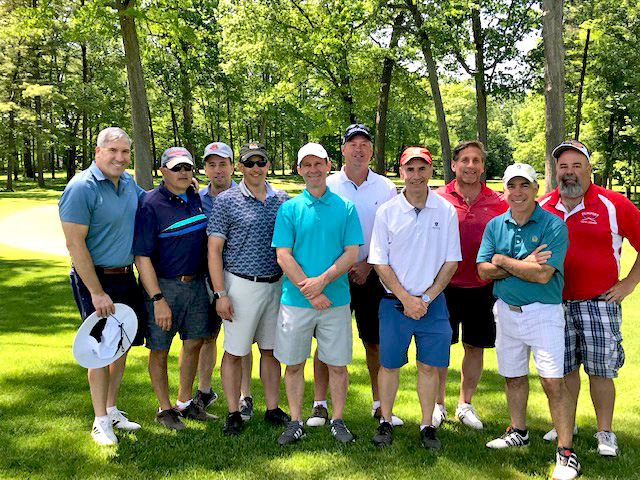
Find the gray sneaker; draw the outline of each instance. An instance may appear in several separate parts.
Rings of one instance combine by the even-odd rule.
[[[281,445],[285,445],[296,442],[305,436],[303,425],[303,423],[299,421],[290,421],[287,425],[285,430],[279,437],[277,441]]]
[[[180,418],[180,414],[174,409],[170,409],[166,410],[159,410],[156,414],[156,421],[167,428],[175,430],[181,430],[187,427],[182,422]]]
[[[355,437],[349,430],[342,419],[331,420],[331,424],[330,432],[336,439],[345,444],[355,441]]]
[[[251,419],[254,415],[253,406],[253,401],[252,397],[243,397],[239,402],[239,410],[243,421],[247,421]]]
[[[205,408],[209,406],[209,405],[217,400],[218,396],[216,392],[212,388],[210,393],[205,393],[200,390],[197,390],[195,396],[194,394],[193,400],[196,401],[196,400],[200,401]]]
[[[440,450],[441,446],[441,442],[436,436],[436,429],[430,426],[426,426],[425,428],[420,431],[420,435],[422,444],[427,450],[434,451]]]
[[[187,418],[203,422],[218,420],[218,416],[207,413],[202,403],[193,399],[189,405],[183,410],[178,410],[179,413],[183,418]]]

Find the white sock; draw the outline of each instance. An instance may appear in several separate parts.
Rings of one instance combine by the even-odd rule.
[[[115,406],[105,408],[108,416],[109,415],[118,411],[117,406],[113,405]]]
[[[178,400],[176,401],[176,405],[179,411],[186,409],[191,403],[192,401],[192,399],[190,399],[186,402],[182,402]]]
[[[377,401],[373,401],[372,409],[375,410],[381,406],[381,404],[379,400]]]
[[[424,428],[429,427],[436,428],[432,426],[434,425],[420,425],[420,430],[421,432]]]
[[[107,415],[103,416],[97,416],[95,417],[95,421],[99,422],[101,424],[107,424],[111,425],[111,420],[109,416]]]
[[[318,406],[322,406],[325,408],[327,408],[327,404],[326,400],[322,400],[318,401],[314,401],[313,406],[314,407]]]

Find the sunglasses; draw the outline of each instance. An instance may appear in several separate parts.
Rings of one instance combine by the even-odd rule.
[[[186,164],[182,163],[184,164],[179,164],[169,169],[173,172],[179,172],[183,170],[189,172],[193,170],[193,166],[188,164]]]
[[[267,164],[267,160],[263,159],[262,159],[255,161],[251,160],[247,160],[240,162],[247,168],[251,168],[255,166],[253,165],[256,165],[261,168],[266,166]]]

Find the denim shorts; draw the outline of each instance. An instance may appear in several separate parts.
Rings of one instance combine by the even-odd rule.
[[[143,296],[142,289],[137,282],[133,272],[118,274],[105,274],[97,270],[96,273],[103,289],[110,297],[114,303],[122,303],[127,305],[133,309],[138,319],[138,330],[132,344],[133,346],[143,345],[146,331],[146,315],[143,304]],[[75,301],[83,321],[90,315],[95,312],[90,293],[80,277],[72,266],[70,273],[70,281]]]
[[[154,306],[149,297],[145,294],[145,304],[147,311],[147,327],[148,331],[146,345],[151,350],[169,350],[174,336],[179,333],[182,340],[198,339],[209,337],[212,332],[209,317],[209,299],[205,285],[204,276],[186,284],[177,278],[168,279],[158,278],[160,289],[172,312],[172,324],[170,330],[165,332],[155,324]]]
[[[440,293],[430,304],[425,315],[418,320],[413,320],[400,311],[396,305],[401,305],[400,300],[383,298],[380,303],[379,311],[380,325],[380,364],[386,368],[400,368],[408,362],[408,349],[412,338],[415,337],[417,361],[433,367],[449,367],[449,362],[452,331],[449,321],[448,311],[444,295]]]

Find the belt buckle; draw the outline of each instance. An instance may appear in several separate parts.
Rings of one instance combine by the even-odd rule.
[[[522,307],[520,306],[516,306],[508,304],[509,309],[514,312],[521,313],[522,313]]]

